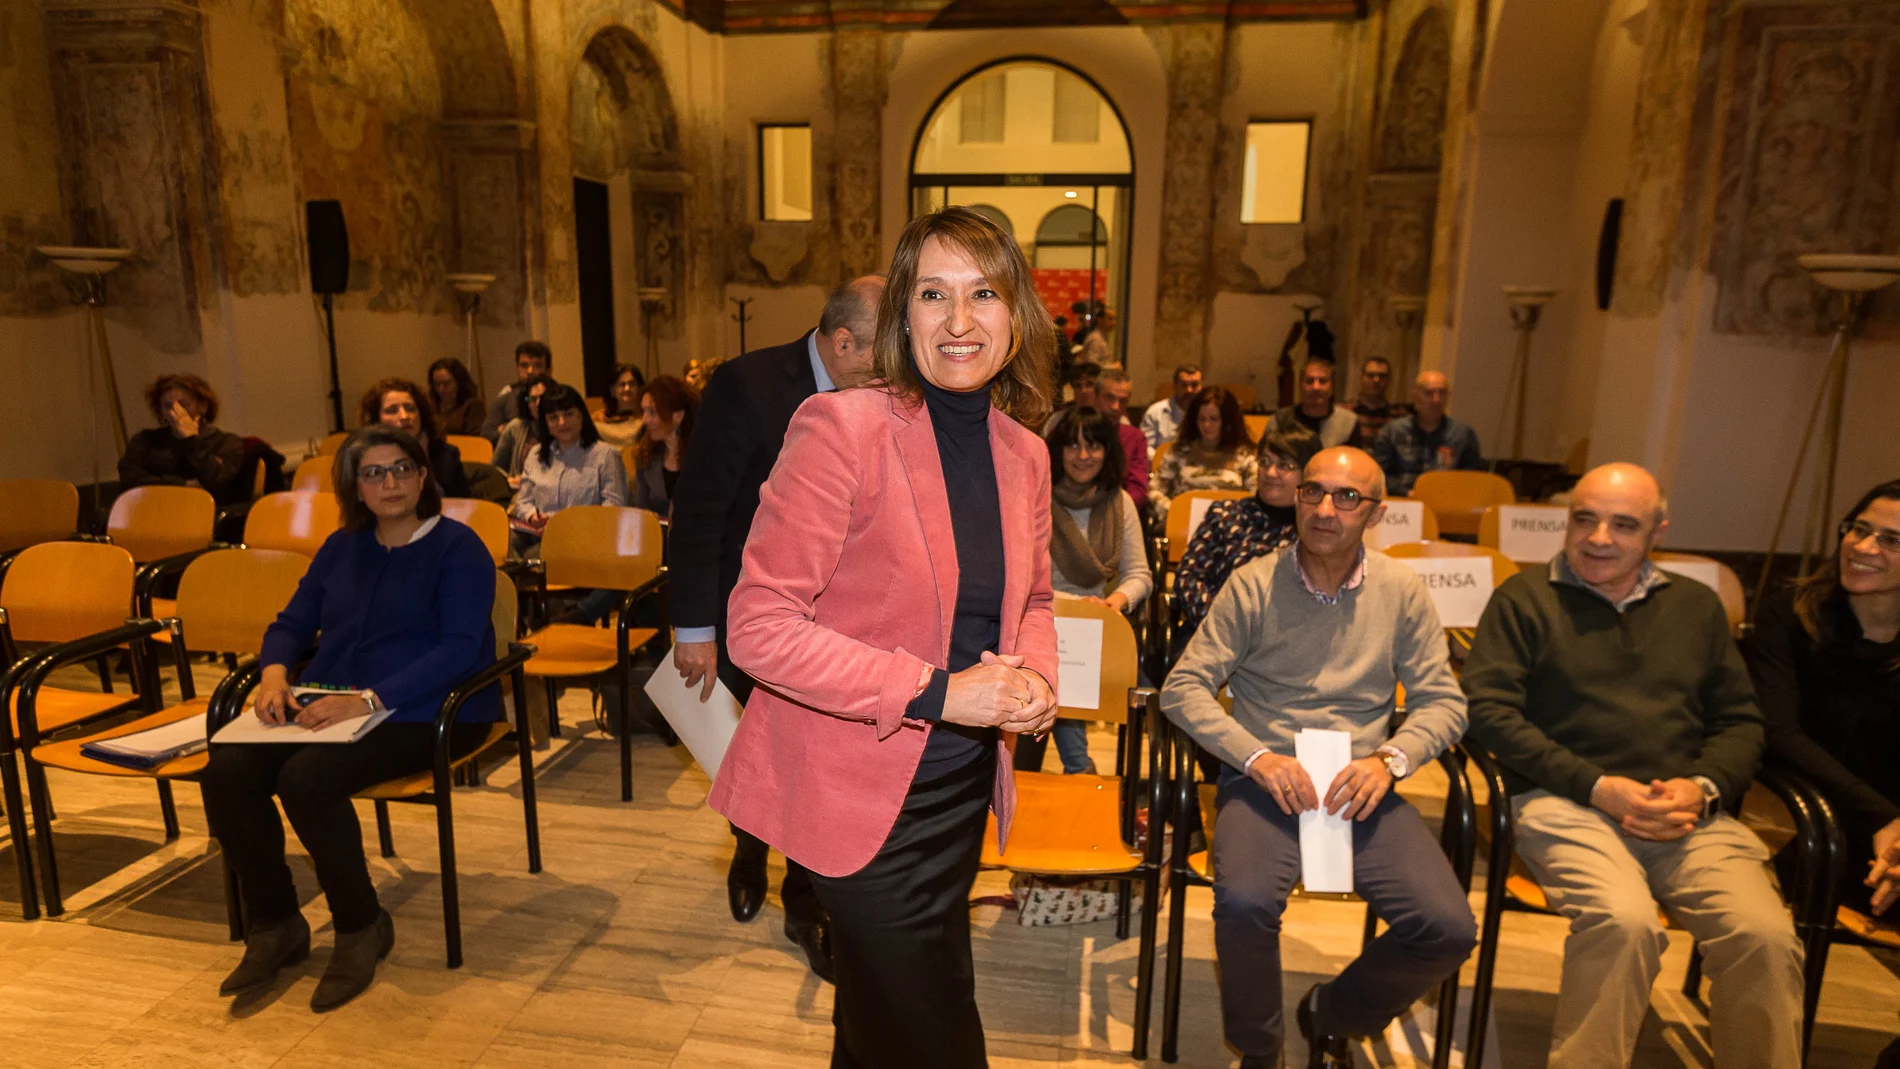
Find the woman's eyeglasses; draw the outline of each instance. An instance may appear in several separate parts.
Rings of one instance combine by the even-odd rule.
[[[1304,482],[1298,488],[1298,500],[1304,504],[1316,506],[1330,495],[1333,501],[1333,506],[1336,511],[1346,513],[1355,511],[1363,505],[1369,503],[1376,503],[1381,500],[1348,487],[1330,488],[1316,482]]]
[[[391,474],[400,482],[405,482],[416,477],[421,469],[410,460],[404,459],[390,465],[368,465],[359,469],[357,477],[359,482],[368,485],[376,485],[384,483]]]
[[[1863,521],[1848,521],[1841,524],[1839,534],[1842,539],[1858,544],[1865,541],[1870,536],[1874,537],[1877,546],[1883,551],[1889,553],[1900,554],[1900,532],[1879,529]]]

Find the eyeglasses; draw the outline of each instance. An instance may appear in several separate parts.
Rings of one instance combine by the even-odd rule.
[[[1839,528],[1839,534],[1842,539],[1858,544],[1872,536],[1880,550],[1889,553],[1900,554],[1900,532],[1878,529],[1863,521],[1845,521]]]
[[[391,474],[401,483],[415,478],[419,472],[419,467],[410,460],[404,459],[390,465],[368,465],[358,469],[358,482],[368,485],[376,485],[384,483]]]
[[[1302,465],[1292,459],[1270,454],[1259,457],[1259,467],[1261,471],[1266,472],[1278,471],[1283,472],[1297,472],[1302,470]]]
[[[1376,503],[1383,499],[1370,496],[1351,488],[1329,488],[1317,482],[1305,482],[1298,487],[1298,498],[1300,502],[1309,505],[1317,505],[1330,495],[1332,497],[1335,510],[1343,513],[1355,511],[1363,505],[1369,503]]]

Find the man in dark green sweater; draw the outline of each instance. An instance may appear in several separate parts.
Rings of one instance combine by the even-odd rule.
[[[1587,473],[1573,491],[1564,551],[1545,569],[1527,569],[1500,585],[1484,613],[1464,674],[1472,736],[1492,752],[1506,773],[1516,825],[1516,849],[1570,925],[1549,1062],[1550,1069],[1600,1069],[1630,1064],[1667,939],[1657,915],[1657,902],[1699,940],[1711,980],[1710,1027],[1716,1069],[1799,1065],[1803,957],[1787,914],[1763,867],[1768,854],[1755,835],[1720,809],[1744,795],[1761,760],[1764,724],[1718,597],[1699,582],[1670,578],[1647,560],[1667,526],[1665,503],[1654,477],[1636,465],[1610,464]]]

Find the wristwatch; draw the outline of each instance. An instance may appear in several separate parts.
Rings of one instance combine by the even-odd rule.
[[[365,702],[371,714],[381,711],[383,707],[379,699],[372,690],[364,689],[355,695]]]
[[[1692,776],[1692,780],[1702,791],[1704,802],[1704,808],[1698,824],[1705,823],[1711,820],[1720,812],[1721,793],[1715,782],[1705,776]]]
[[[1394,746],[1384,745],[1374,751],[1381,759],[1394,780],[1401,780],[1409,774],[1410,768],[1409,759],[1403,751]]]

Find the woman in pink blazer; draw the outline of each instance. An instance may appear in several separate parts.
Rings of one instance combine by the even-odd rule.
[[[809,869],[829,926],[836,972],[834,1067],[873,1069],[966,1069],[987,1065],[975,996],[967,907],[990,809],[1007,837],[1015,795],[1007,742],[1012,734],[1046,732],[1055,717],[1056,644],[1051,606],[1047,448],[1032,430],[1047,414],[1053,330],[1016,243],[981,215],[956,207],[914,220],[900,238],[878,320],[871,385],[809,398],[794,417],[754,521],[729,609],[730,658],[759,683],[714,784],[711,807]]]

